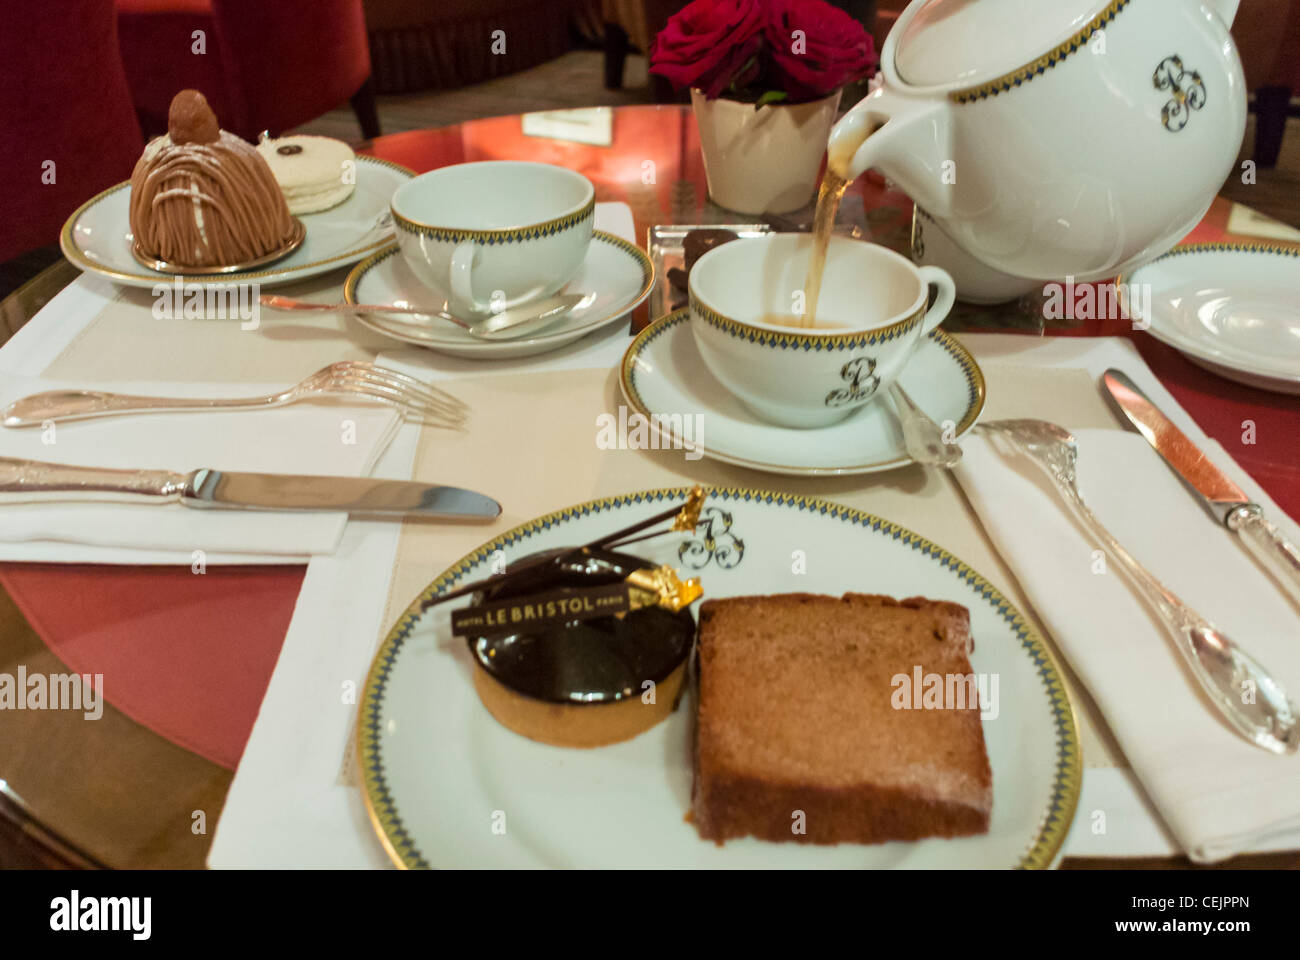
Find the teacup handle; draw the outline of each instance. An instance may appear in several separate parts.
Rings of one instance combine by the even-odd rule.
[[[509,300],[498,303],[484,303],[476,299],[473,294],[472,273],[477,247],[473,241],[466,240],[459,243],[453,252],[450,262],[450,270],[451,312],[462,318],[468,318],[485,315],[526,303],[545,295],[547,291],[544,285],[538,285],[533,289]]]
[[[917,268],[923,282],[937,290],[934,302],[925,315],[922,327],[922,336],[926,335],[938,326],[947,316],[955,303],[956,295],[955,283],[951,275],[941,268],[927,265]]]

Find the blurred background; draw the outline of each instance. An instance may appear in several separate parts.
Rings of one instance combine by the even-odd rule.
[[[682,102],[687,98],[647,72],[647,52],[654,36],[686,0],[73,0],[57,4],[5,4],[0,14],[0,109],[6,135],[0,147],[0,173],[7,188],[0,197],[0,299],[59,258],[57,234],[66,216],[86,199],[128,176],[145,140],[165,131],[167,106],[177,89],[202,89],[225,128],[253,140],[261,130],[323,134],[356,143],[374,136],[506,114],[606,105]],[[1251,118],[1240,158],[1256,162],[1255,183],[1243,183],[1239,170],[1225,183],[1224,194],[1300,228],[1300,39],[1300,0],[1244,0],[1233,28],[1251,92]],[[905,0],[831,0],[866,25],[880,48]],[[45,157],[62,156],[56,181],[44,174]],[[863,83],[843,97],[842,110],[866,92]],[[75,37],[75,56],[66,52],[70,37]]]

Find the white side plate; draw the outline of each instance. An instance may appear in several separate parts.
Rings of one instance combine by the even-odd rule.
[[[423,600],[491,574],[500,550],[508,564],[541,550],[587,542],[686,499],[688,488],[672,488],[594,501],[533,520],[482,546],[439,576],[399,619],[373,660],[360,708],[358,749],[365,799],[382,842],[396,863],[405,867],[762,868],[952,868],[1045,867],[1052,864],[1072,823],[1081,783],[1081,757],[1074,714],[1052,656],[1015,608],[983,578],[941,548],[887,521],[825,501],[754,489],[712,489],[696,533],[666,536],[637,545],[637,554],[700,578],[707,597],[802,591],[838,595],[850,591],[951,600],[969,608],[974,639],[973,671],[999,676],[998,715],[983,714],[983,728],[993,773],[994,801],[990,831],[983,836],[868,845],[821,846],[742,839],[719,845],[703,840],[685,817],[691,805],[694,694],[688,692],[671,718],[627,742],[589,750],[553,747],[524,738],[499,724],[480,703],[471,681],[476,666],[463,639],[449,633],[450,609],[469,603],[466,597],[422,611]],[[791,580],[790,557],[795,545],[806,553],[807,573]],[[698,548],[679,558],[678,548],[693,538]]]

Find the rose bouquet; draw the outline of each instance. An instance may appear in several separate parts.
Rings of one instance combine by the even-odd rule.
[[[721,98],[763,105],[778,103],[796,104],[816,101],[867,75],[876,63],[873,40],[858,21],[822,0],[694,0],[671,18],[652,43],[650,71],[667,79],[677,88],[696,88],[709,100]]]

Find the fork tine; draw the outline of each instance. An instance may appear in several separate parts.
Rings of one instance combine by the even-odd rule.
[[[416,390],[427,393],[453,405],[468,409],[468,404],[433,384],[426,383],[396,370],[376,365],[369,365],[370,372],[392,378]]]
[[[382,368],[375,368],[358,373],[370,382],[382,384],[423,399],[427,402],[465,413],[468,409],[468,405],[435,388],[431,388],[413,379]]]
[[[468,409],[468,405],[453,395],[432,384],[428,384],[394,369],[363,361],[342,361],[334,366],[352,372],[389,379],[438,398],[445,402],[458,407]]]
[[[427,421],[441,421],[454,426],[462,426],[469,406],[455,398],[426,387],[413,379],[394,371],[361,361],[338,361],[321,370],[313,378],[313,389],[323,392],[357,395],[383,401],[400,409],[404,416],[417,418]]]
[[[451,425],[458,426],[463,424],[464,416],[459,410],[447,409],[444,405],[432,404],[395,386],[349,374],[334,377],[328,392],[353,396],[361,396],[380,401],[397,408],[406,416],[428,421],[439,420]]]
[[[468,409],[464,404],[455,405],[447,402],[440,396],[430,391],[422,389],[418,382],[411,386],[372,369],[353,369],[343,376],[357,382],[363,382],[388,391],[405,402],[441,411],[450,416],[464,418]]]
[[[406,398],[398,395],[393,391],[379,386],[356,381],[347,386],[340,384],[338,389],[331,392],[354,398],[363,398],[373,400],[395,408],[404,419],[415,420],[433,425],[455,428],[461,428],[464,424],[463,418],[423,404],[411,402]]]

